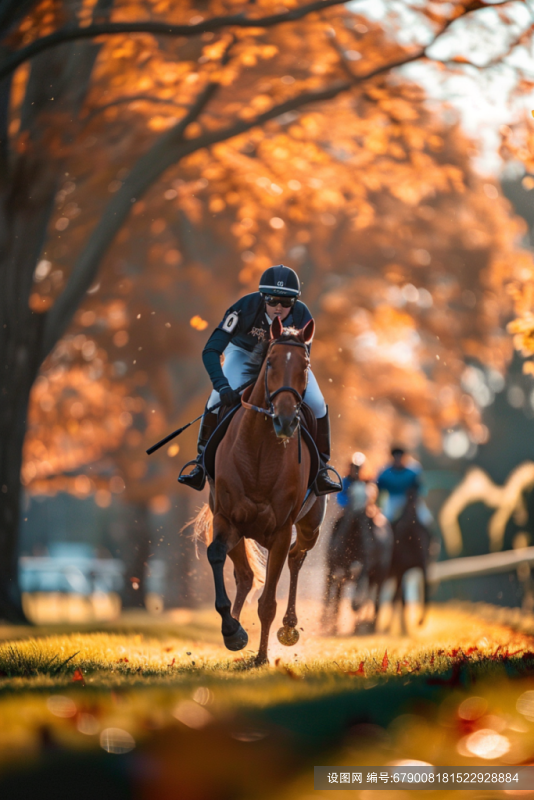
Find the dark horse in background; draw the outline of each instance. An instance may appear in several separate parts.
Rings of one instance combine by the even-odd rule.
[[[420,522],[417,516],[417,502],[418,492],[417,487],[413,487],[408,490],[406,504],[399,519],[393,523],[394,544],[390,571],[388,576],[396,581],[396,587],[392,602],[393,606],[392,621],[395,614],[396,608],[400,606],[400,616],[401,630],[403,634],[407,634],[406,617],[406,589],[404,577],[408,571],[417,568],[421,570],[423,579],[423,588],[422,607],[419,625],[423,624],[427,609],[429,589],[427,576],[428,566],[432,557],[437,557],[437,552],[439,548],[433,540],[427,527]]]
[[[276,588],[287,557],[290,571],[290,584],[287,610],[278,637],[282,644],[291,645],[298,641],[296,602],[298,574],[308,552],[315,545],[326,510],[326,497],[311,494],[303,510],[303,502],[307,495],[312,457],[304,438],[299,437],[300,414],[309,366],[308,345],[314,336],[313,319],[301,330],[285,329],[277,316],[272,323],[270,339],[258,346],[255,385],[242,396],[242,406],[236,411],[216,452],[214,481],[210,481],[210,503],[201,512],[195,525],[195,533],[207,543],[207,556],[213,571],[216,595],[215,606],[222,619],[222,634],[226,647],[231,650],[241,650],[248,644],[248,636],[239,621],[242,608],[255,580],[265,584],[257,607],[262,629],[256,665],[268,663],[268,642],[270,629],[276,613]],[[237,595],[232,608],[225,586],[224,565],[228,555],[233,561]],[[265,577],[263,577],[257,544],[268,551]],[[291,547],[292,525],[298,530],[296,540]]]
[[[349,495],[349,503],[343,515],[335,526],[328,548],[325,596],[323,611],[323,631],[336,632],[341,598],[344,587],[350,585],[352,592],[351,602],[354,611],[358,611],[366,601],[372,598],[374,602],[374,617],[370,624],[356,624],[355,633],[374,632],[378,613],[381,589],[390,572],[393,549],[393,533],[388,522],[376,508],[370,498],[365,507],[355,507],[353,500]]]

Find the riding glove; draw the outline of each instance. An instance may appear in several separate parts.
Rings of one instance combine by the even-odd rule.
[[[232,407],[240,402],[240,396],[238,392],[237,392],[228,385],[219,391],[220,398],[224,406]]]

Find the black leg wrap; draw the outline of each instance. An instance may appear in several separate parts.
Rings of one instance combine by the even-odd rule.
[[[232,651],[239,651],[246,647],[248,643],[248,635],[242,626],[238,622],[238,629],[232,634],[223,637],[226,648]]]

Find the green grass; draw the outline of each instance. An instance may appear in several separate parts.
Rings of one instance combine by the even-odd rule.
[[[318,612],[312,607],[303,614],[301,640],[295,648],[283,648],[272,635],[271,667],[255,668],[252,663],[257,636],[254,613],[249,608],[244,622],[251,636],[251,649],[234,655],[221,647],[218,619],[212,609],[184,616],[138,617],[78,630],[63,626],[1,630],[0,639],[0,772],[18,762],[39,765],[39,755],[54,742],[54,751],[90,758],[93,770],[102,754],[103,731],[123,731],[135,744],[135,751],[160,760],[164,771],[188,768],[198,783],[203,766],[194,753],[212,753],[208,775],[224,783],[228,759],[239,764],[244,756],[251,771],[238,777],[243,797],[255,797],[251,789],[254,778],[261,775],[266,795],[290,799],[310,796],[313,764],[383,764],[398,758],[415,758],[437,764],[472,764],[475,757],[466,746],[467,737],[479,728],[496,731],[510,746],[500,760],[481,763],[512,763],[534,757],[534,722],[516,709],[518,698],[531,689],[534,664],[533,620],[494,608],[451,605],[432,608],[427,623],[410,636],[322,637],[312,628]],[[476,694],[486,709],[476,721],[459,718],[459,704]],[[218,796],[208,785],[206,796]]]

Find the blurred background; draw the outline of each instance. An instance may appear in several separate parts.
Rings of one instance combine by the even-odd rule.
[[[255,290],[264,268],[281,261],[299,272],[305,300],[317,322],[312,364],[329,406],[333,427],[333,463],[345,475],[352,451],[364,451],[368,480],[388,462],[390,445],[399,443],[421,462],[431,510],[443,541],[440,559],[528,547],[534,543],[534,363],[532,226],[534,177],[532,11],[527,2],[367,0],[344,3],[135,0],[5,0],[0,9],[2,44],[0,131],[1,146],[0,431],[0,611],[3,618],[42,621],[114,618],[122,609],[196,607],[212,601],[211,582],[188,534],[178,533],[206,499],[176,484],[177,471],[196,454],[196,425],[149,459],[146,448],[201,412],[210,390],[200,351],[234,299]],[[530,602],[530,570],[526,568],[441,584],[436,595],[515,606]],[[324,551],[316,549],[302,591],[318,594]],[[446,519],[439,515],[454,490],[462,495]],[[245,12],[263,23],[244,27],[235,15]],[[323,536],[323,549],[336,509],[332,500]],[[233,24],[208,21],[232,14]]]

